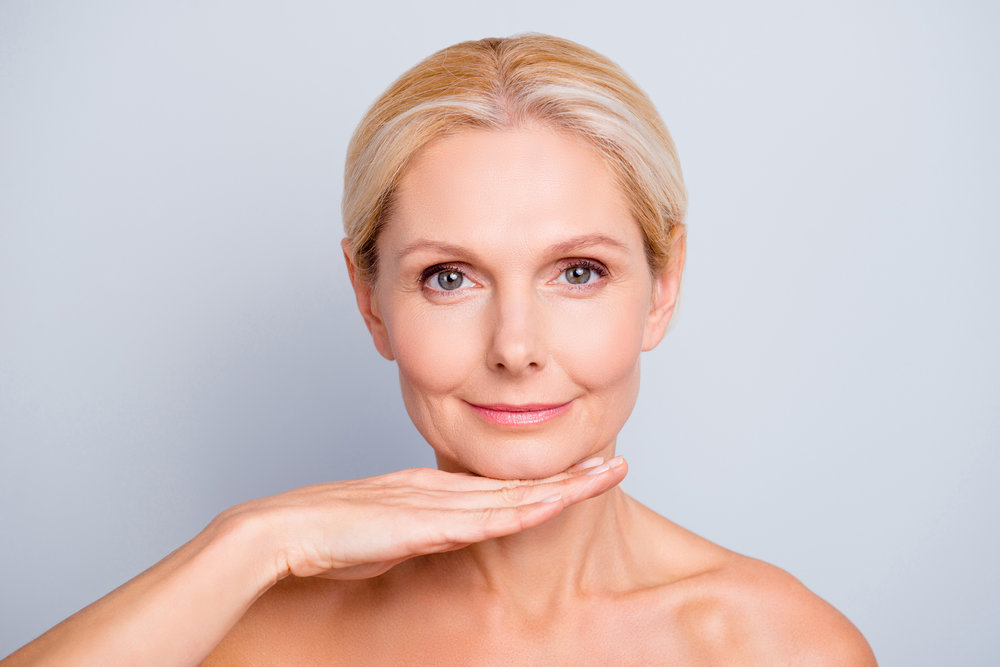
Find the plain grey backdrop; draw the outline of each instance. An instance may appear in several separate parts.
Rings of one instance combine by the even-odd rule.
[[[339,203],[345,144],[366,107],[402,71],[436,49],[467,39],[539,30],[580,41],[618,60],[653,97],[677,142],[690,192],[689,258],[680,310],[662,346],[645,356],[641,399],[618,444],[632,466],[624,488],[651,507],[714,541],[786,568],[853,619],[885,665],[1000,665],[1000,541],[997,530],[1000,426],[998,139],[999,5],[985,2],[503,2],[74,2],[3,0],[0,14],[0,656],[140,572],[197,533],[217,512],[240,501],[310,483],[369,475],[434,461],[401,407],[394,366],[376,355],[354,306],[341,257]]]

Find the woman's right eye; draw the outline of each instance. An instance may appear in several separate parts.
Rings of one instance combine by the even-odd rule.
[[[440,292],[452,292],[464,288],[472,286],[476,284],[461,271],[453,267],[432,267],[424,273],[423,283],[429,290]]]

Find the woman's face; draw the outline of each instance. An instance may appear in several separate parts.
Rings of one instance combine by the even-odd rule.
[[[417,156],[401,180],[393,212],[378,240],[378,279],[373,289],[355,280],[359,304],[381,354],[397,361],[405,405],[415,425],[435,450],[440,468],[500,478],[536,478],[552,475],[592,455],[612,456],[617,434],[633,408],[639,385],[639,352],[657,345],[669,319],[678,288],[682,248],[675,266],[653,277],[645,257],[643,237],[613,176],[597,153],[582,140],[546,128],[495,131],[469,130],[435,142]]]

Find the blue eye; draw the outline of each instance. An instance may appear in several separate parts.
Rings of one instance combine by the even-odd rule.
[[[445,270],[438,273],[435,281],[441,289],[450,291],[460,288],[465,281],[465,276],[460,272],[453,270]]]
[[[564,268],[559,275],[555,282],[574,286],[596,286],[602,279],[608,275],[608,271],[602,264],[589,260],[579,259],[581,260],[574,260],[568,264],[564,264]]]
[[[422,273],[421,281],[425,288],[434,292],[453,292],[466,289],[476,285],[476,283],[457,267],[445,265],[437,265],[428,268]]]

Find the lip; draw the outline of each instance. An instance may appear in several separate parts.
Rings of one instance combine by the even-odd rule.
[[[568,411],[573,401],[560,404],[525,404],[521,405],[499,404],[481,405],[466,402],[478,415],[489,422],[504,426],[526,426],[540,424],[553,419]]]

